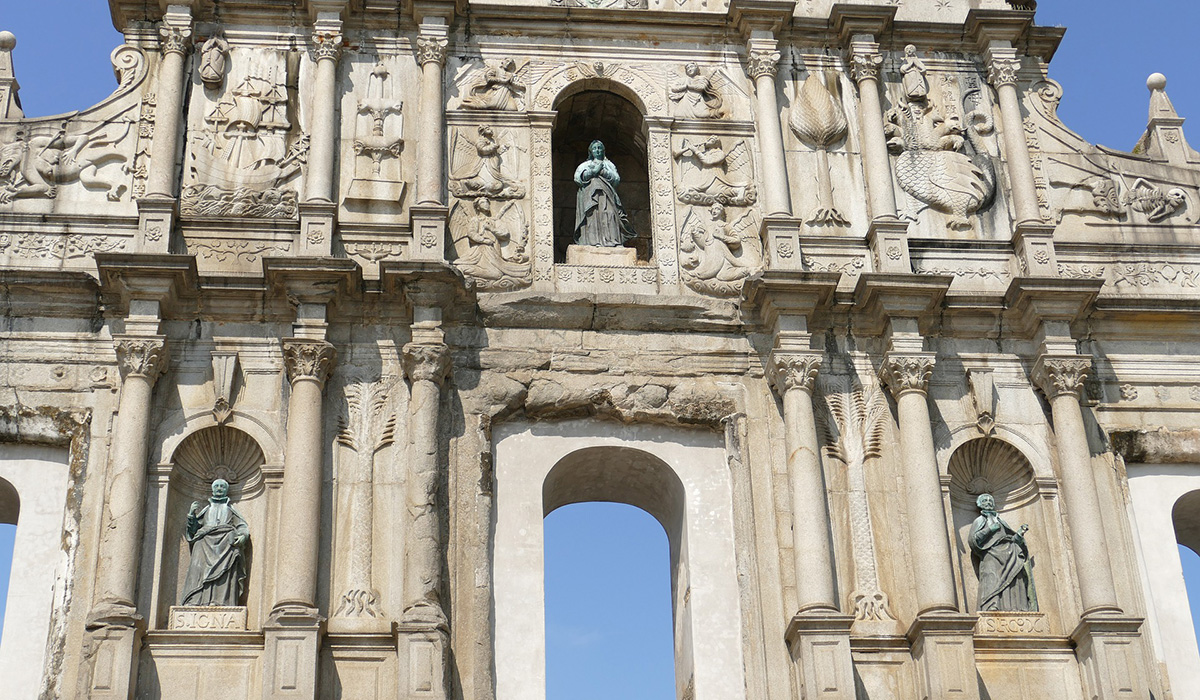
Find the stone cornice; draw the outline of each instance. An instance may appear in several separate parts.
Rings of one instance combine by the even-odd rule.
[[[1102,279],[1017,278],[1012,281],[1005,295],[1006,313],[1011,326],[1026,337],[1032,336],[1042,322],[1057,321],[1069,323],[1080,317],[1095,300],[1105,283]]]
[[[312,379],[323,385],[331,372],[336,358],[336,351],[332,344],[321,340],[297,338],[286,338],[281,341],[282,345],[286,375],[290,383],[305,379]]]
[[[119,371],[124,379],[131,377],[141,377],[146,379],[152,384],[166,371],[169,364],[169,356],[166,346],[166,337],[161,335],[149,336],[119,335],[113,337]]]
[[[1037,359],[1030,378],[1050,401],[1062,395],[1070,395],[1078,399],[1083,395],[1085,380],[1092,367],[1092,357],[1080,355],[1042,355]]]

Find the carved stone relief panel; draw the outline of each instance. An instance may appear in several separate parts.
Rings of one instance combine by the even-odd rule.
[[[192,90],[180,210],[184,217],[296,218],[302,169],[307,159],[308,138],[299,127],[296,110],[301,54],[279,50],[231,48],[226,79],[219,90]]]
[[[366,87],[365,93],[360,93],[354,104],[354,133],[348,144],[353,155],[352,177],[345,195],[345,207],[354,208],[356,204],[365,207],[377,202],[393,211],[398,210],[405,190],[405,173],[400,159],[406,143],[403,138],[404,104],[399,97],[400,90],[398,77],[389,69],[387,61],[380,57],[375,62],[365,79]]]
[[[541,283],[552,288],[554,283],[554,232],[553,228],[552,139],[550,122],[535,123],[530,131],[531,147],[531,173],[533,220],[533,244],[530,257],[535,285]]]

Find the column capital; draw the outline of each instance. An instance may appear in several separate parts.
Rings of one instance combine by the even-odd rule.
[[[123,335],[113,337],[120,373],[123,378],[131,376],[145,377],[152,385],[167,369],[169,362],[165,336],[142,336]]]
[[[449,367],[449,354],[448,347],[444,344],[410,343],[403,346],[403,364],[404,372],[411,382],[424,381],[431,381],[440,385],[444,379]]]
[[[337,30],[315,30],[311,36],[312,47],[316,61],[329,60],[337,61],[340,57],[344,36]]]
[[[781,54],[777,49],[777,43],[773,40],[761,40],[757,39],[751,41],[748,47],[747,63],[746,68],[747,73],[753,80],[766,75],[774,79],[778,72],[778,63],[781,58]]]
[[[899,399],[903,394],[914,391],[927,394],[928,385],[936,360],[936,354],[931,352],[911,353],[889,353],[884,358],[880,372],[881,378],[891,391],[894,397]]]
[[[786,352],[773,352],[770,358],[769,377],[777,392],[781,397],[793,389],[799,389],[811,395],[824,357],[819,354],[796,353]]]
[[[987,50],[987,76],[989,84],[998,89],[1003,86],[1015,86],[1019,83],[1017,75],[1021,67],[1021,63],[1014,49],[1002,49],[995,48]]]
[[[333,345],[323,340],[296,338],[287,338],[282,340],[285,368],[289,382],[293,383],[301,379],[313,379],[323,385],[330,373],[336,358],[336,352]]]
[[[447,52],[448,40],[445,36],[431,35],[419,35],[416,41],[416,54],[418,64],[423,66],[428,63],[436,63],[440,66],[444,65]]]
[[[192,30],[190,26],[179,26],[163,22],[159,28],[160,41],[159,45],[161,53],[165,56],[172,53],[178,54],[182,56],[186,54],[191,45]]]
[[[880,68],[883,62],[883,57],[880,52],[878,43],[863,41],[855,41],[850,44],[849,67],[852,78],[857,84],[865,80],[878,80]]]
[[[1078,399],[1082,397],[1086,378],[1091,369],[1092,361],[1090,357],[1081,355],[1041,355],[1035,363],[1031,378],[1035,385],[1043,392],[1047,399],[1053,399],[1063,395],[1071,395]]]

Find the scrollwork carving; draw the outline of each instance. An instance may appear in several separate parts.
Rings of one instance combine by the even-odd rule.
[[[151,384],[168,368],[169,357],[164,336],[119,336],[114,339],[119,370],[123,378],[133,376],[146,378]]]
[[[913,391],[926,393],[928,389],[928,383],[934,367],[936,359],[934,353],[904,354],[895,354],[889,353],[884,359],[881,369],[881,377],[892,393],[897,399],[904,394]]]
[[[311,379],[323,384],[328,377],[336,358],[336,352],[333,345],[325,341],[312,339],[288,338],[283,341],[284,364],[289,382],[293,383],[302,379]]]

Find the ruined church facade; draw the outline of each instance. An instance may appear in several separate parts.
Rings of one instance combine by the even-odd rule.
[[[1200,664],[1175,543],[1200,548],[1200,246],[1200,154],[1189,146],[1161,75],[1151,76],[1147,131],[1130,154],[1088,144],[1057,117],[1063,90],[1046,72],[1064,31],[1036,24],[1036,3],[1011,0],[402,0],[110,0],[124,43],[111,53],[117,87],[102,103],[71,114],[25,119],[20,106],[12,35],[0,32],[0,521],[17,524],[14,572],[0,651],[4,691],[20,698],[374,698],[394,700],[545,700],[542,518],[558,507],[585,501],[627,502],[655,516],[670,542],[676,690],[679,700],[1189,699],[1200,686]],[[578,166],[603,141],[632,238],[617,247],[577,246]],[[210,569],[193,564],[211,535]],[[214,482],[227,482],[231,517]]]

